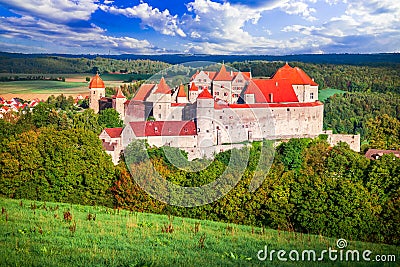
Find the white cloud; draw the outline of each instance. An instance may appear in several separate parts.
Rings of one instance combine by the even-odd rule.
[[[66,25],[62,25],[27,16],[20,17],[22,18],[12,17],[5,18],[0,16],[0,37],[4,39],[21,40],[21,42],[28,40],[34,40],[32,41],[42,40],[46,42],[51,46],[67,47],[78,50],[73,52],[78,54],[81,50],[93,49],[106,51],[113,50],[120,52],[138,53],[140,54],[157,52],[157,48],[152,45],[146,40],[139,40],[129,37],[119,37],[107,36],[104,30],[94,25],[81,32],[78,32]]]
[[[157,8],[154,8],[147,4],[142,2],[138,5],[130,8],[119,8],[115,6],[110,6],[102,5],[100,8],[104,11],[109,12],[113,14],[121,14],[127,17],[134,18],[140,18],[143,26],[148,26],[163,34],[173,36],[177,35],[182,37],[186,37],[186,35],[180,27],[179,29],[177,15],[173,16],[170,13],[168,9],[161,11]]]
[[[309,21],[313,21],[318,20],[311,14],[316,13],[316,9],[312,8],[310,8],[308,4],[306,2],[302,1],[283,1],[281,5],[280,4],[280,8],[288,14],[291,15],[299,15],[305,19]],[[314,0],[309,0],[309,2],[313,3],[317,2]]]
[[[60,22],[66,22],[74,20],[88,20],[93,12],[95,12],[98,8],[97,0],[77,0],[73,1],[67,0],[32,0],[28,1],[24,0],[0,0],[0,4],[8,8],[17,14],[22,15],[27,15],[36,17],[51,21]]]

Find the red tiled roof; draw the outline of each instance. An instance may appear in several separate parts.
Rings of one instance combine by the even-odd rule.
[[[171,106],[176,107],[181,106],[185,106],[189,104],[186,103],[171,103]]]
[[[107,128],[105,129],[106,133],[111,137],[109,138],[116,138],[121,137],[121,135],[123,128]]]
[[[118,87],[116,95],[113,96],[113,98],[126,98],[122,92],[121,88],[119,87]]]
[[[272,79],[274,80],[287,79],[291,82],[292,85],[308,85],[317,86],[318,84],[313,81],[304,71],[297,67],[294,68],[290,66],[286,63],[285,66],[284,66],[277,70],[277,72],[273,75]]]
[[[268,103],[248,104],[236,104],[222,105],[218,108],[233,108],[231,109],[240,108],[266,108],[285,107],[289,108],[304,107],[314,107],[323,105],[323,103],[318,101],[314,101],[316,102],[312,102],[304,103],[305,102],[299,103]]]
[[[130,122],[129,124],[132,129],[137,137],[154,136],[179,136],[196,135],[197,133],[195,123],[192,121],[140,121],[138,122]]]
[[[263,103],[267,102],[269,103],[292,102],[298,102],[298,99],[291,84],[288,80],[283,79],[279,80],[263,79],[253,79],[249,84],[244,94],[255,94],[255,103]]]
[[[182,83],[179,87],[178,95],[176,96],[180,97],[184,97],[187,98],[187,96],[185,91],[185,87]]]
[[[390,150],[372,149],[368,149],[368,150],[364,156],[370,159],[377,159],[385,154],[391,154],[393,153],[395,157],[400,158],[400,151],[396,150]]]
[[[210,93],[206,87],[198,96],[198,99],[211,99],[213,98],[211,94]]]
[[[145,101],[150,94],[155,85],[156,84],[142,84],[138,91],[137,91],[135,95],[132,99],[132,100],[139,101]]]
[[[228,71],[227,73],[227,71],[224,64],[223,64],[220,70],[216,75],[213,80],[216,81],[231,81],[232,79],[232,77]]]
[[[171,89],[167,84],[165,81],[164,77],[162,77],[157,87],[157,91],[156,89],[155,93],[165,94],[169,94],[171,93]]]
[[[100,77],[98,73],[92,78],[91,82],[90,80],[89,89],[96,88],[105,88],[105,85],[103,81]]]
[[[194,84],[196,83],[192,83],[191,87],[190,87],[189,91],[198,91],[198,87]]]

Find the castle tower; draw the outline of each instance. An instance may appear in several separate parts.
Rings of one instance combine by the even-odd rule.
[[[182,83],[179,87],[178,91],[177,100],[176,98],[178,104],[179,103],[188,103],[188,99],[187,95],[185,91],[185,87]]]
[[[215,144],[214,135],[214,99],[206,87],[199,95],[197,98],[197,124],[198,146],[200,148],[207,148],[212,146]]]
[[[116,95],[113,96],[112,103],[112,107],[120,114],[120,118],[123,120],[124,120],[125,114],[125,107],[124,103],[125,103],[127,99],[126,98],[122,92],[121,88],[118,88]]]
[[[228,103],[233,103],[232,100],[232,88],[233,72],[229,73],[226,69],[225,65],[223,63],[220,70],[217,74],[216,74],[213,80],[213,91],[214,97],[222,100],[227,102]]]
[[[196,86],[194,82],[193,82],[190,87],[189,90],[189,101],[190,103],[194,103],[196,100],[199,94],[199,90],[197,86]]]
[[[156,97],[156,101],[153,102],[153,114],[154,118],[158,121],[164,121],[169,120],[169,118],[171,110],[171,99],[172,101],[171,93],[171,89],[165,81],[164,77],[162,77],[158,85],[156,85],[156,89],[154,93]]]
[[[277,72],[272,76],[272,80],[276,80],[287,79],[291,83],[299,102],[314,102],[318,100],[318,84],[312,79],[301,69],[297,67],[291,67],[287,62],[284,66],[277,70]]]
[[[105,97],[105,85],[103,81],[100,77],[98,73],[91,79],[89,86],[90,95],[89,100],[89,108],[93,109],[95,113],[99,113],[99,100],[103,97]]]

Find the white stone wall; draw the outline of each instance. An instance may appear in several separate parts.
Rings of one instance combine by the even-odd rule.
[[[293,85],[293,88],[298,99],[300,103],[309,102],[315,102],[317,99],[318,101],[318,86],[302,85]]]
[[[126,98],[115,98],[112,101],[112,105],[114,110],[115,109],[120,115],[120,117],[123,121],[125,117],[125,106],[124,104],[126,100]]]
[[[213,84],[212,91],[212,95],[214,98],[223,100],[227,102],[228,103],[232,103],[232,94],[231,85],[232,87],[231,81],[214,81]]]

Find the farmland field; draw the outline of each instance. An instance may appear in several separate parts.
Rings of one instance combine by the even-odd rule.
[[[324,102],[330,97],[336,94],[342,94],[346,92],[344,91],[332,88],[329,88],[325,89],[319,90],[318,95],[318,100],[322,102]]]
[[[268,245],[269,250],[302,250],[311,249],[320,252],[325,249],[336,249],[336,239],[319,236],[286,232],[192,219],[125,211],[95,206],[86,206],[56,203],[49,203],[26,200],[15,200],[0,198],[1,213],[0,218],[0,265],[5,266],[263,266],[272,264],[269,260],[261,261],[257,258],[257,253]],[[362,262],[328,261],[328,257],[317,263],[308,262],[278,261],[275,254],[273,266],[356,266],[396,266],[395,262],[390,263]],[[375,255],[395,255],[398,261],[400,249],[395,246],[348,241],[347,249],[363,251],[368,249],[373,252],[371,258]]]

